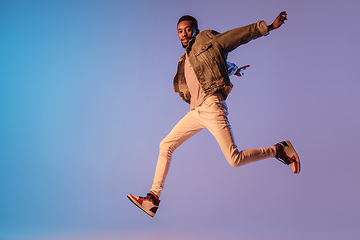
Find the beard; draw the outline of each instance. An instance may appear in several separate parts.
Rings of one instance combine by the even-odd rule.
[[[183,38],[181,41],[180,40],[182,46],[184,47],[182,48],[186,48],[189,44],[189,42],[192,41],[190,40],[194,38],[189,37],[191,38],[188,37]],[[186,41],[186,43],[182,42],[185,41]]]
[[[183,48],[184,48],[185,50],[188,45],[191,39],[187,39],[187,43],[185,45],[182,41],[181,43]]]

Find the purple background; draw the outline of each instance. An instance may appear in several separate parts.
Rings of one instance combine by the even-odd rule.
[[[0,240],[49,240],[182,239],[244,239],[251,240],[276,239],[358,239],[360,232],[359,157],[357,153],[360,131],[359,58],[360,54],[358,20],[360,3],[355,0],[333,1],[311,0],[193,1],[148,1],[144,0],[120,1],[48,1],[2,0],[0,7]],[[269,25],[282,10],[287,10],[289,21],[269,35],[242,46],[229,54],[229,60],[241,66],[250,64],[243,78],[231,77],[235,86],[227,101],[236,142],[240,149],[265,147],[290,138],[302,160],[302,171],[298,176],[273,158],[234,169],[229,166],[213,136],[205,129],[175,151],[158,213],[153,220],[128,202],[126,194],[145,195],[151,186],[160,142],[190,107],[173,92],[172,81],[178,60],[183,51],[176,33],[176,24],[179,17],[187,13],[197,17],[200,30],[213,29],[221,32],[264,19]]]

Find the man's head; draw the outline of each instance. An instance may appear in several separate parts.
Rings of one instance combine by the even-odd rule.
[[[187,15],[185,15],[180,18],[178,22],[177,27],[178,36],[181,42],[183,47],[185,48],[187,47],[190,40],[196,37],[196,36],[199,32],[197,21],[194,17]]]

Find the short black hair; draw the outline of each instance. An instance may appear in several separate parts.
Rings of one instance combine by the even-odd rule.
[[[183,16],[179,19],[179,20],[177,24],[181,23],[179,22],[190,20],[192,23],[192,27],[196,29],[198,29],[198,25],[197,20],[193,17],[189,15],[185,15]]]

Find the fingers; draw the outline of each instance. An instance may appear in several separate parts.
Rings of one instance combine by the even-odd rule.
[[[285,23],[285,20],[289,20],[287,19],[287,15],[286,11],[284,11],[280,13],[279,16],[280,17],[279,20],[283,23]]]
[[[246,65],[241,67],[240,67],[236,73],[235,74],[235,75],[240,76],[240,77],[244,75],[244,72],[243,72],[246,68],[250,67],[250,65]]]

